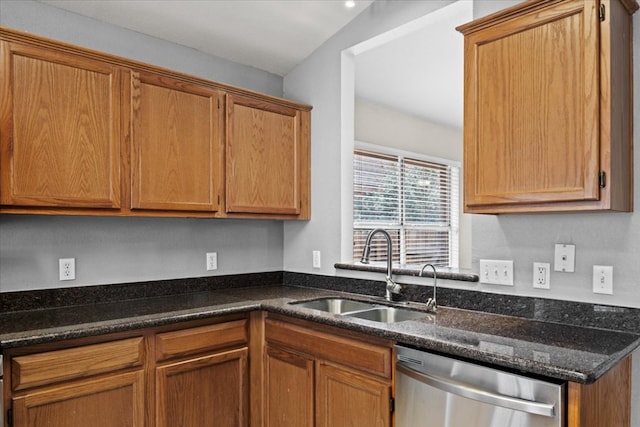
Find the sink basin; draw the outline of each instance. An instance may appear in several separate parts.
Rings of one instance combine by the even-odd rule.
[[[335,314],[341,314],[365,310],[371,309],[375,307],[375,304],[347,299],[339,298],[324,298],[315,300],[291,303],[293,305],[303,308],[313,309],[327,312]]]
[[[350,316],[362,319],[386,323],[392,323],[428,317],[428,313],[406,309],[393,307],[378,307],[372,309],[349,314]]]
[[[429,313],[402,308],[387,306],[376,303],[372,303],[341,298],[323,298],[315,300],[289,303],[302,308],[319,310],[330,313],[385,323],[392,323],[428,317]]]

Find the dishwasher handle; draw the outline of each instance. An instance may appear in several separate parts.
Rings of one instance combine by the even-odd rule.
[[[449,378],[445,378],[417,371],[411,368],[399,360],[395,369],[400,372],[418,381],[444,391],[482,402],[511,409],[544,416],[549,417],[555,417],[555,404],[549,404],[521,399],[501,394],[490,391]]]

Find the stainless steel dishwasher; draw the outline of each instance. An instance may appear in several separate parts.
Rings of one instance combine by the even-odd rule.
[[[401,346],[396,346],[397,355],[396,374],[396,427],[559,427],[565,425],[564,403],[565,391],[563,384],[538,380]]]

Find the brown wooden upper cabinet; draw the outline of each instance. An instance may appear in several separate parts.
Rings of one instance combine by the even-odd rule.
[[[227,212],[242,213],[266,213],[296,215],[300,213],[301,207],[300,192],[301,148],[301,111],[293,108],[265,102],[244,96],[228,95],[227,100],[226,156],[227,162],[227,191],[226,202]]]
[[[132,148],[131,153],[132,209],[204,211],[214,212],[218,210],[222,178],[222,153],[219,136],[221,124],[219,120],[220,92],[214,89],[155,74],[134,72],[132,76]]]
[[[613,210],[633,211],[632,92],[632,35],[631,15],[639,8],[635,0],[532,0],[458,27],[464,35],[465,76],[464,139],[464,200],[466,213],[548,212]]]
[[[287,219],[310,219],[310,106],[58,42],[0,27],[0,213],[147,216],[177,216]]]
[[[104,208],[118,209],[121,205],[120,157],[122,140],[120,117],[121,93],[120,89],[121,71],[118,66],[67,53],[11,42],[0,41],[0,95],[1,99],[0,120],[0,143],[1,147],[0,168],[0,204],[43,207]]]

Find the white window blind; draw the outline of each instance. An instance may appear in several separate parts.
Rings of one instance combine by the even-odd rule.
[[[458,263],[459,167],[421,160],[401,155],[386,154],[363,150],[354,150],[353,227],[353,256],[355,261],[360,259],[367,234],[374,228],[384,228],[392,237],[394,250],[393,263],[414,264],[432,263],[437,266],[457,267]],[[386,261],[386,240],[375,238],[371,246],[371,261]]]

